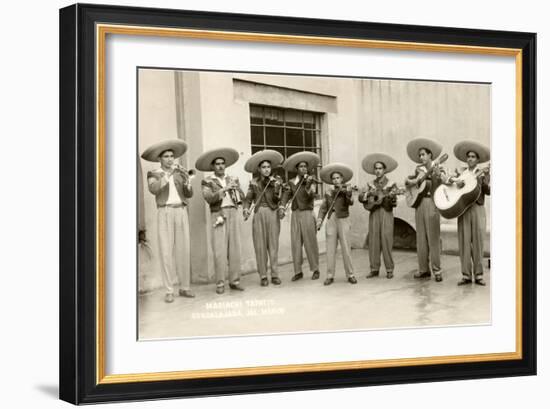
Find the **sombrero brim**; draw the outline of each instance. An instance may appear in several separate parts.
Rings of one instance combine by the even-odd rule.
[[[287,158],[284,162],[282,166],[287,171],[296,171],[296,167],[299,163],[303,162],[307,163],[309,169],[315,168],[320,163],[320,159],[318,155],[312,152],[305,151],[303,152],[299,152],[292,155]]]
[[[370,174],[374,174],[374,167],[376,163],[380,162],[384,164],[386,168],[384,173],[389,173],[396,169],[398,165],[397,161],[388,155],[381,153],[374,153],[368,155],[364,158],[362,162],[362,166],[366,173]]]
[[[284,159],[281,153],[274,150],[267,149],[257,152],[250,157],[245,164],[245,171],[250,173],[254,173],[258,171],[258,165],[264,161],[270,161],[272,168],[280,166]]]
[[[463,162],[467,162],[467,153],[472,151],[477,153],[480,163],[486,162],[490,160],[490,150],[485,146],[477,142],[473,141],[461,141],[455,145],[454,150],[454,154],[459,160]]]
[[[172,150],[174,153],[174,157],[177,158],[183,155],[187,150],[187,145],[184,141],[177,139],[172,139],[159,142],[152,145],[143,152],[141,156],[144,159],[151,162],[158,162],[161,153],[167,150]]]
[[[416,138],[409,142],[407,146],[407,154],[411,160],[417,163],[422,163],[419,157],[419,149],[424,148],[430,150],[432,153],[432,160],[438,158],[442,151],[442,146],[438,143],[430,139],[424,138]]]
[[[232,148],[228,147],[222,147],[205,152],[198,157],[195,164],[195,168],[200,171],[206,172],[212,170],[212,165],[213,161],[219,158],[223,158],[225,161],[225,166],[228,167],[232,165],[238,161],[239,157],[238,151]]]
[[[333,184],[331,179],[331,175],[335,172],[337,172],[341,174],[343,178],[343,183],[345,183],[352,179],[353,175],[353,170],[346,165],[341,163],[332,163],[323,167],[320,172],[320,177],[323,182],[327,184]]]

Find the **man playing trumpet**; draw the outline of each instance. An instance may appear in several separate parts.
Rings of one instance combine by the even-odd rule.
[[[283,164],[283,168],[288,172],[297,172],[296,177],[288,181],[288,188],[283,192],[282,205],[286,208],[290,206],[292,210],[291,223],[291,246],[294,271],[293,282],[303,278],[302,268],[303,260],[303,248],[304,246],[313,280],[318,279],[320,275],[319,268],[319,251],[317,239],[316,222],[313,212],[316,189],[316,182],[312,176],[308,174],[308,168],[313,169],[321,162],[317,154],[305,151],[296,153],[287,158]]]
[[[190,251],[189,224],[187,208],[189,198],[191,198],[193,194],[189,173],[179,165],[174,163],[175,159],[180,157],[187,151],[187,144],[180,140],[166,140],[153,145],[143,152],[142,159],[153,162],[160,162],[160,168],[148,172],[147,177],[149,191],[155,196],[157,206],[158,236],[161,269],[163,281],[166,292],[165,301],[169,303],[174,301],[174,286],[179,282],[180,287],[179,292],[180,296],[192,298],[194,294],[190,291]]]
[[[238,207],[242,202],[244,195],[240,187],[238,179],[227,175],[225,169],[239,160],[239,154],[234,148],[218,148],[203,153],[197,160],[195,166],[199,171],[214,171],[213,175],[207,176],[201,183],[203,197],[210,207],[212,226],[212,247],[214,259],[214,265],[216,276],[216,294],[224,294],[226,276],[229,275],[229,288],[233,290],[244,291],[240,284],[241,266],[241,250],[240,227],[241,219],[238,213]]]

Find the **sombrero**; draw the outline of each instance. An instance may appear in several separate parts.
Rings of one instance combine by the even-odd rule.
[[[269,161],[273,168],[277,167],[283,162],[283,158],[282,154],[274,150],[267,149],[265,150],[259,151],[254,154],[246,161],[245,166],[245,171],[250,173],[254,173],[258,171],[258,166],[264,161]]]
[[[238,151],[232,148],[228,147],[223,147],[210,150],[205,152],[198,157],[195,164],[195,168],[200,171],[212,171],[212,164],[215,159],[222,158],[225,160],[225,166],[228,167],[234,164],[239,159],[239,155]]]
[[[430,139],[424,138],[417,138],[410,141],[407,146],[407,153],[411,160],[417,163],[422,163],[419,157],[419,149],[424,148],[430,150],[432,153],[432,159],[435,160],[441,154],[442,150],[442,146],[438,143]]]
[[[323,167],[320,172],[320,177],[324,183],[333,184],[331,179],[331,175],[335,172],[337,172],[341,174],[343,178],[343,183],[349,182],[353,176],[353,172],[351,168],[344,164],[340,163],[332,163]]]
[[[318,155],[312,152],[306,151],[302,151],[304,152],[299,152],[292,155],[287,158],[282,165],[286,171],[296,171],[296,166],[302,162],[306,162],[309,169],[314,168],[320,163],[320,159]]]
[[[467,162],[467,153],[473,151],[478,155],[480,163],[486,162],[490,160],[490,150],[485,146],[477,142],[473,141],[466,140],[460,142],[455,145],[454,150],[454,154],[460,161]]]
[[[366,156],[362,161],[362,166],[366,173],[370,174],[374,174],[374,165],[379,162],[383,163],[386,166],[385,173],[391,172],[396,169],[398,165],[397,161],[388,155],[383,153],[374,153]]]
[[[187,149],[187,145],[184,141],[177,139],[170,139],[153,144],[142,153],[141,157],[146,160],[152,162],[158,162],[161,153],[167,150],[172,150],[174,153],[174,157],[177,158],[181,156],[185,153]]]

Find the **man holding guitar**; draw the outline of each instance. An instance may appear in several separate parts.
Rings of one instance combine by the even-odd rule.
[[[380,253],[382,253],[386,270],[386,278],[393,279],[394,263],[392,255],[394,223],[393,209],[397,204],[396,196],[399,192],[396,184],[388,179],[386,175],[396,169],[398,165],[396,161],[388,155],[380,153],[366,155],[362,162],[362,166],[366,173],[377,176],[360,194],[358,199],[370,213],[369,218],[368,242],[370,265],[370,272],[365,278],[378,277],[381,264]]]
[[[485,195],[490,195],[490,179],[488,168],[481,170],[478,165],[490,160],[490,152],[488,148],[474,141],[463,141],[456,144],[454,148],[454,154],[461,161],[466,162],[468,166],[449,178],[448,183],[456,183],[458,188],[464,187],[464,183],[461,179],[461,175],[469,174],[477,178],[477,182],[480,187],[480,192],[477,198],[458,218],[458,239],[462,278],[458,283],[458,286],[472,284],[472,268],[475,284],[485,286],[486,284],[483,278],[483,266],[482,261],[484,248],[483,239],[486,227],[485,202]]]
[[[433,197],[434,191],[442,182],[444,173],[440,163],[446,158],[446,154],[438,161],[433,159],[440,157],[442,146],[438,143],[428,138],[418,138],[409,142],[407,146],[407,153],[411,160],[419,164],[415,169],[415,174],[405,179],[405,185],[410,189],[425,183],[425,189],[420,192],[418,200],[413,205],[415,212],[417,251],[419,268],[413,278],[430,278],[432,270],[437,282],[442,282],[442,277],[440,259],[441,248],[440,243],[440,215],[434,204]]]

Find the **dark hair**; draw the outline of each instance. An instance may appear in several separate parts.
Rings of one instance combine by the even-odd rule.
[[[224,161],[224,165],[226,161],[224,157],[217,157],[213,159],[211,163],[211,165],[214,165],[216,161],[216,160],[221,159]]]
[[[479,161],[480,157],[479,155],[476,151],[472,150],[470,150],[466,152],[466,156],[468,156],[469,153],[474,153]]]
[[[270,160],[265,159],[261,161],[258,165],[258,167],[262,167],[261,166],[264,162],[268,162],[270,165],[271,167],[272,165],[272,164]]]
[[[333,171],[330,175],[331,180],[332,178],[335,173],[339,175],[343,178],[343,174],[339,171]]]
[[[163,154],[169,151],[173,153],[174,155],[175,153],[175,151],[173,149],[169,148],[170,149],[166,149],[159,153],[158,158],[159,156],[159,158],[163,156]]]
[[[385,163],[381,161],[377,161],[374,164],[374,168],[376,165],[377,164],[381,164],[385,170],[386,168],[387,170],[387,167]]]
[[[429,153],[431,158],[433,158],[433,153],[430,149],[423,147],[421,148],[419,148],[419,153],[420,155],[420,151],[423,150],[427,153]]]
[[[301,161],[297,163],[295,167],[297,170],[298,168],[300,165],[300,164],[304,163],[306,166],[307,168],[309,165],[307,161]]]

